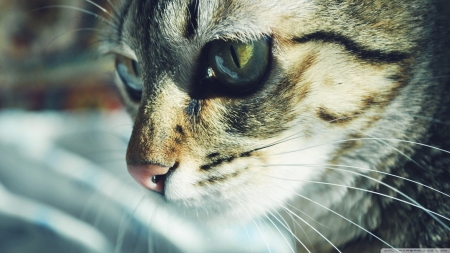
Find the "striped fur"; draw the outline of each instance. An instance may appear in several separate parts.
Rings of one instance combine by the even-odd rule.
[[[339,186],[356,187],[402,199],[401,194],[383,184],[391,185],[396,189],[409,195],[421,205],[446,217],[450,217],[450,199],[442,194],[404,180],[375,172],[390,173],[420,182],[443,192],[450,193],[449,175],[450,155],[418,143],[449,150],[448,95],[450,46],[448,23],[449,2],[434,0],[350,0],[330,1],[326,0],[186,1],[129,0],[115,2],[115,16],[111,21],[102,50],[125,55],[139,61],[143,70],[144,91],[140,103],[132,102],[121,84],[124,100],[135,123],[127,154],[127,163],[151,163],[176,166],[166,179],[164,198],[175,207],[201,214],[202,220],[215,224],[237,222],[261,215],[268,210],[281,210],[289,221],[292,215],[282,207],[302,210],[324,226],[310,223],[343,252],[378,252],[384,245],[377,237],[395,247],[442,247],[450,245],[450,231],[420,208],[415,208],[387,197]],[[206,90],[198,79],[203,67],[201,63],[207,43],[217,39],[247,41],[270,37],[272,61],[267,79],[248,95],[233,97]],[[316,252],[333,252],[334,248],[309,226],[303,226]],[[370,231],[372,235],[324,208],[333,210]],[[298,227],[296,236],[306,243],[306,236]],[[298,243],[298,252],[307,251]],[[446,219],[438,218],[445,224],[450,225]],[[321,207],[306,198],[319,202]]]

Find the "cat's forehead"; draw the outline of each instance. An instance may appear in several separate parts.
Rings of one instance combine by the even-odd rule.
[[[293,10],[292,5],[271,1],[246,1],[238,0],[204,1],[189,0],[185,1],[134,1],[125,11],[129,12],[125,17],[123,29],[125,33],[130,33],[128,37],[142,40],[142,36],[155,39],[159,37],[172,44],[190,46],[197,44],[203,44],[215,39],[252,40],[271,33],[275,24],[286,16],[304,16],[314,8],[310,1],[304,0],[297,1],[296,5],[303,5],[302,13],[298,13],[298,10]]]
[[[226,0],[210,1],[188,0],[154,0],[138,1],[123,1],[118,17],[119,22],[115,30],[117,40],[113,43],[128,45],[136,51],[138,45],[151,47],[154,41],[160,47],[169,47],[168,51],[176,51],[181,48],[187,50],[204,46],[207,42],[217,39],[228,39],[246,41],[268,35],[279,34],[285,35],[288,39],[319,30],[330,30],[357,39],[362,36],[376,36],[378,41],[373,41],[381,46],[406,46],[401,39],[403,32],[412,32],[408,35],[419,33],[415,29],[418,20],[414,18],[421,15],[420,10],[427,9],[419,7],[426,1],[414,0],[409,1],[401,0],[391,2],[381,1],[345,1],[299,0],[294,1],[282,0],[278,1],[262,0]],[[395,45],[388,41],[395,38]],[[353,8],[355,4],[364,8]]]

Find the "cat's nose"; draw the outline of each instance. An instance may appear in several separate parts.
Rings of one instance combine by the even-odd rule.
[[[168,167],[158,165],[154,164],[143,164],[141,165],[127,165],[128,171],[135,180],[143,186],[148,189],[161,193],[163,194],[166,175],[170,168]]]

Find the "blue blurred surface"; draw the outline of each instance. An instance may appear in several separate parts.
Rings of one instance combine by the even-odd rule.
[[[132,125],[126,114],[122,111],[110,112],[43,112],[35,113],[16,110],[0,111],[0,252],[13,253],[63,252],[79,253],[182,252],[292,252],[280,233],[274,233],[275,229],[268,227],[255,227],[251,224],[244,227],[236,227],[213,231],[180,218],[161,201],[158,195],[144,190],[135,183],[126,171],[124,155]]]

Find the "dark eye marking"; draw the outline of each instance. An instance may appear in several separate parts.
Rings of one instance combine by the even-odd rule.
[[[123,26],[127,17],[129,14],[129,12],[132,1],[127,1],[125,4],[124,8],[123,6],[123,11],[119,14],[121,15],[117,15],[115,21],[117,24],[117,32],[118,36],[117,41],[122,41],[123,31]]]
[[[199,4],[198,0],[193,0],[188,6],[187,12],[188,17],[188,21],[186,27],[186,36],[187,38],[191,38],[195,35],[196,31],[198,28],[198,18]]]
[[[200,112],[202,106],[201,101],[202,100],[195,99],[191,99],[187,107],[186,108],[186,113],[190,116],[198,116]]]
[[[304,37],[294,38],[293,40],[298,43],[305,43],[313,41],[323,42],[328,43],[335,43],[344,46],[346,50],[357,56],[360,59],[374,62],[385,63],[394,63],[402,61],[411,57],[408,53],[396,51],[388,51],[373,49],[371,49],[357,43],[351,39],[341,35],[334,33],[327,32],[323,32],[319,31],[314,33],[303,36]]]

